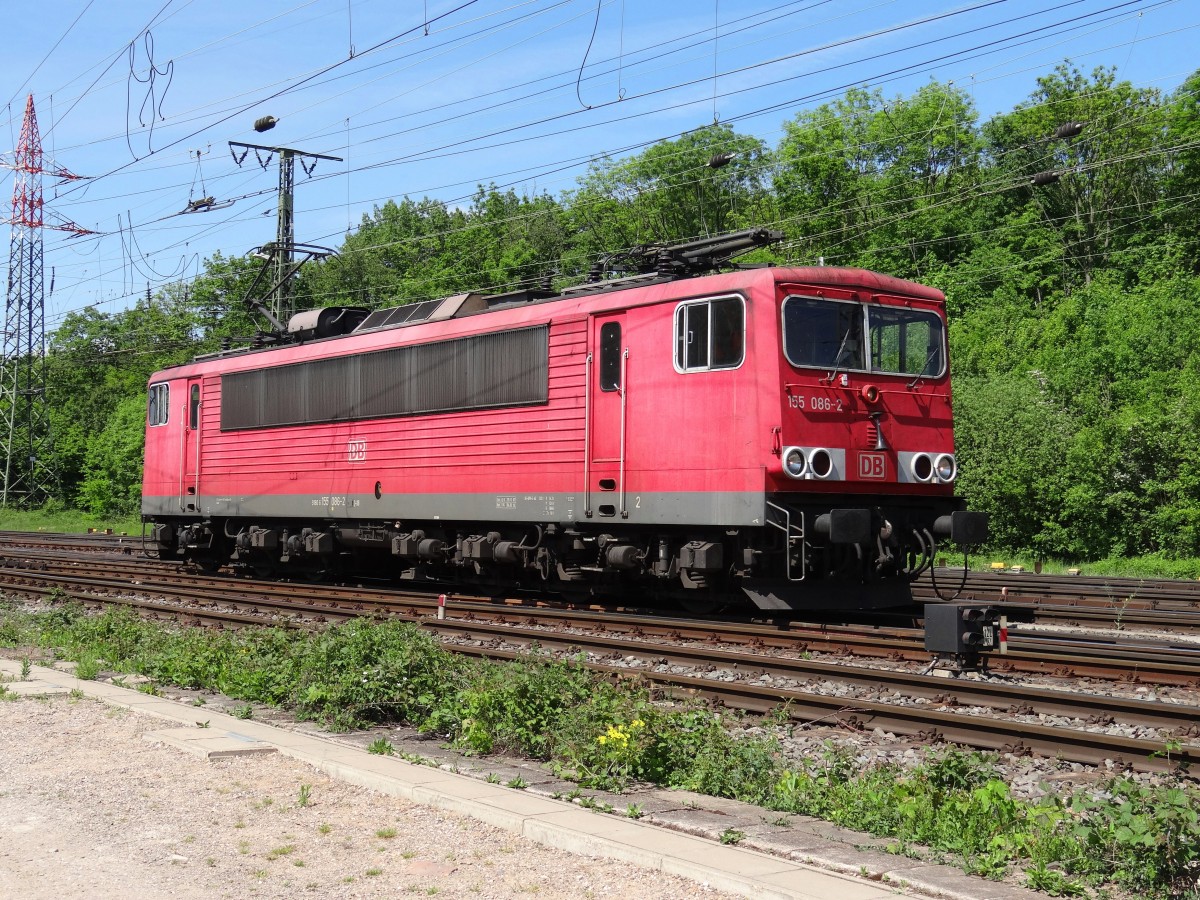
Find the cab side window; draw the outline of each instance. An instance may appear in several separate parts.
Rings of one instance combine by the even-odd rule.
[[[684,303],[676,309],[675,320],[676,347],[675,362],[677,369],[686,372],[738,367],[743,362],[745,347],[745,320],[744,303],[741,297],[724,297]]]
[[[621,390],[621,359],[622,355],[621,336],[621,325],[617,322],[607,322],[601,327],[600,340],[600,357],[599,374],[601,391],[612,392]]]
[[[149,389],[148,414],[148,425],[157,426],[166,424],[168,420],[169,398],[169,385],[165,383],[151,385]]]
[[[200,393],[200,386],[197,384],[193,384],[190,389],[189,408],[189,427],[193,430],[197,429],[199,425]]]

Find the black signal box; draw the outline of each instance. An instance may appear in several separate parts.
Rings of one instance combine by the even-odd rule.
[[[991,606],[968,602],[925,604],[925,648],[927,652],[960,656],[974,656],[999,649],[1003,639],[1000,611]]]

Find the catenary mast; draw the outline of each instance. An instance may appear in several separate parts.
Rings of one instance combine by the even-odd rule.
[[[2,358],[0,362],[0,463],[4,477],[0,489],[0,506],[31,506],[49,499],[58,481],[51,465],[51,441],[45,371],[43,228],[48,227],[78,235],[93,233],[72,223],[45,224],[43,213],[42,174],[47,173],[58,179],[71,180],[81,178],[57,166],[45,167],[33,96],[29,94],[19,139],[10,168],[14,170],[10,252]]]

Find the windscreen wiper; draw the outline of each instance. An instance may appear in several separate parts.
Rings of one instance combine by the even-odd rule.
[[[925,376],[926,371],[933,360],[940,355],[940,347],[933,347],[930,351],[920,371],[916,373],[913,379],[906,385],[910,389],[914,388],[920,379]]]

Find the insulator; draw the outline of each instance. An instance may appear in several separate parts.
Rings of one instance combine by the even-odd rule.
[[[1031,185],[1040,187],[1049,185],[1060,180],[1061,173],[1053,171],[1043,171],[1034,175],[1031,181]]]
[[[255,120],[253,127],[256,132],[265,132],[276,126],[278,120],[275,116],[265,116]]]
[[[720,168],[728,164],[735,158],[736,154],[732,152],[724,152],[713,155],[708,162],[707,166],[714,169]]]
[[[1057,127],[1052,136],[1057,139],[1064,139],[1078,136],[1084,128],[1086,123],[1074,122],[1067,122]]]

